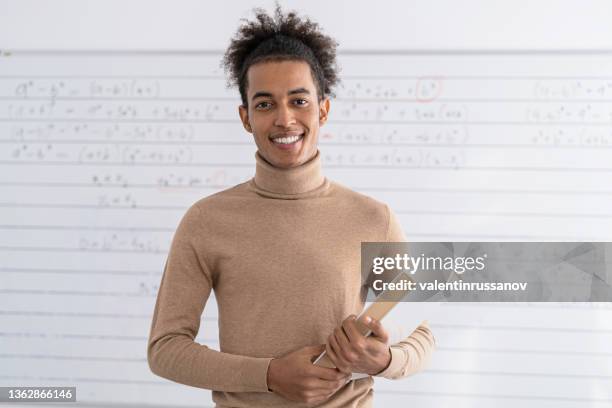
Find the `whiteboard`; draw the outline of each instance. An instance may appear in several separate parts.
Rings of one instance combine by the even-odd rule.
[[[255,145],[237,119],[238,91],[226,89],[218,50],[2,50],[0,59],[0,386],[18,385],[77,386],[77,400],[92,406],[213,406],[209,391],[174,384],[150,373],[146,361],[146,342],[157,290],[172,235],[184,211],[196,200],[251,178],[253,174]],[[398,215],[408,239],[415,241],[611,241],[612,226],[612,53],[604,51],[547,49],[533,50],[345,50],[339,55],[343,82],[319,138],[325,176],[389,204]],[[428,370],[400,381],[375,380],[376,406],[463,407],[612,407],[612,304],[463,304],[401,304],[397,319],[428,318],[439,345]],[[218,350],[216,302],[209,299],[197,341]]]

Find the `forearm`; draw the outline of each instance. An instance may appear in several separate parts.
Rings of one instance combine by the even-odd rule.
[[[191,386],[219,391],[236,392],[268,392],[267,381],[267,371],[271,358],[260,358],[236,355],[217,351],[195,342],[187,335],[167,335],[159,338],[151,337],[147,351],[147,356],[150,369],[155,374],[173,381]]]
[[[391,361],[388,367],[376,376],[392,379],[396,379],[403,378],[423,370],[427,365],[435,348],[435,339],[427,323],[420,325],[412,334],[403,340],[390,346],[391,356]]]

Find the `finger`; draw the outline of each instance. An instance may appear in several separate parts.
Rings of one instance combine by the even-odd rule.
[[[327,347],[326,348],[326,352],[328,356],[339,371],[337,371],[340,375],[345,376],[349,375],[351,371],[347,369],[344,364],[339,358],[336,353],[332,348],[332,346],[328,343]]]
[[[340,348],[349,348],[350,346],[350,342],[345,332],[344,331],[343,326],[339,326],[341,327],[336,328],[333,333],[335,337]]]
[[[373,335],[386,344],[389,339],[389,334],[380,321],[376,319],[372,319],[370,316],[366,316],[364,320],[372,332]]]
[[[359,331],[356,326],[355,321],[356,319],[353,315],[343,322],[342,327],[350,343],[355,343],[364,339],[364,337]]]
[[[306,390],[315,394],[321,395],[322,394],[326,394],[336,389],[338,384],[339,380],[326,380],[317,378],[313,378],[308,381],[305,385]]]
[[[328,400],[342,388],[345,384],[346,383],[341,383],[343,384],[338,384],[338,386],[334,389],[329,391],[325,397],[319,400],[314,402],[314,406],[320,406],[317,404],[319,404],[327,400]],[[311,406],[313,405],[308,405]]]
[[[319,366],[313,366],[313,368],[310,372],[310,374],[318,379],[335,382],[345,377],[346,373],[340,372],[334,368],[323,367]]]
[[[351,350],[351,346],[346,335],[341,327],[334,329],[333,335],[333,339],[331,342],[332,346],[338,357],[339,357],[343,360],[345,364],[350,362],[349,361],[353,358],[353,354]]]
[[[335,352],[332,348],[329,342],[326,345],[326,354],[328,357],[337,368],[338,366],[338,360],[337,356]],[[330,338],[332,337],[334,336],[330,336]]]
[[[336,392],[340,389],[344,387],[351,379],[351,377],[349,374],[347,377],[340,380],[336,382],[334,392]]]
[[[339,350],[335,348],[336,353],[340,356],[349,364],[355,363],[359,357],[359,350],[357,350],[365,345],[357,343],[361,340],[356,340],[351,344],[343,329],[343,327],[339,327],[334,331],[334,335],[336,338],[339,346]]]
[[[336,359],[335,364],[338,369],[344,372],[350,372],[349,367],[349,363],[342,354],[342,349],[334,335],[332,334],[329,339],[329,344]]]
[[[302,391],[301,396],[304,402],[309,406],[313,406],[327,399],[327,395],[328,395],[330,391],[325,389],[311,389],[309,388]]]

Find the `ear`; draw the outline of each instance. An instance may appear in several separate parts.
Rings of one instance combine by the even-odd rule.
[[[239,111],[239,115],[242,122],[243,126],[247,132],[252,133],[252,128],[249,121],[248,110],[244,105],[239,105],[238,109]]]
[[[327,122],[328,116],[330,108],[330,101],[328,97],[325,97],[319,104],[319,125],[322,126]]]

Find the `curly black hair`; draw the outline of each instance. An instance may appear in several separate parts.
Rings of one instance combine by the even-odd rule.
[[[334,39],[323,34],[318,24],[306,18],[300,18],[294,10],[284,15],[278,2],[275,9],[275,18],[266,14],[265,10],[258,8],[254,9],[256,21],[250,21],[242,19],[245,23],[241,25],[226,51],[221,64],[228,76],[228,87],[237,85],[241,96],[243,106],[247,106],[246,90],[248,85],[247,80],[247,72],[249,67],[257,63],[272,61],[295,60],[303,60],[309,64],[314,81],[317,88],[319,101],[328,96],[335,96],[331,89],[339,83],[338,73],[339,69],[336,62],[336,48],[338,44]]]

